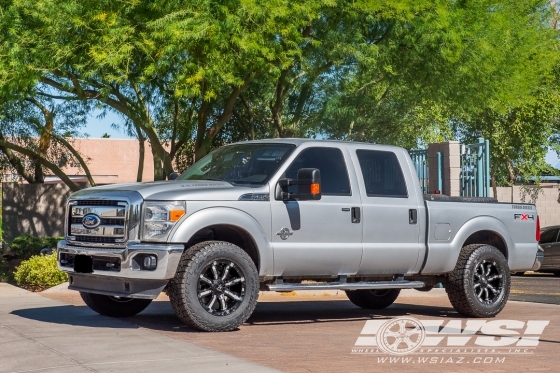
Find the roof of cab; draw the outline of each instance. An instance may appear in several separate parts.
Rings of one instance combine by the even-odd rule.
[[[353,147],[353,148],[362,146],[375,147],[387,149],[391,148],[394,149],[402,149],[401,147],[390,145],[373,144],[371,143],[350,141],[334,140],[311,139],[301,138],[273,138],[271,139],[253,140],[234,143],[229,145],[241,144],[258,143],[275,143],[292,144],[298,146],[307,143],[326,144],[324,143],[337,144],[342,144],[345,146]]]

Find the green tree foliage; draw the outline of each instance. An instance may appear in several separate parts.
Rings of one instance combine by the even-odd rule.
[[[552,14],[548,2],[539,0],[514,1],[496,0],[451,1],[439,0],[358,1],[314,0],[253,0],[132,1],[4,0],[0,4],[0,102],[19,102],[31,99],[53,102],[86,111],[94,107],[118,113],[128,131],[138,137],[140,157],[137,179],[141,180],[145,141],[149,141],[154,160],[154,180],[162,179],[173,170],[173,163],[186,165],[223,143],[264,137],[315,136],[397,144],[411,148],[429,141],[449,139],[459,133],[466,133],[487,112],[500,116],[517,108],[528,108],[557,63],[557,35],[550,26]],[[27,170],[29,178],[40,179],[41,175]],[[28,163],[46,165],[37,158]],[[545,116],[535,120],[545,123]]]
[[[84,125],[88,110],[81,102],[59,103],[52,99],[41,97],[32,93],[28,93],[15,100],[0,102],[0,150],[4,155],[0,161],[0,169],[3,174],[15,173],[29,183],[43,183],[45,178],[45,169],[48,169],[59,177],[74,191],[80,188],[64,174],[63,168],[70,162],[77,164],[86,175],[91,185],[95,185],[85,159],[74,148],[71,136],[77,134],[77,128]]]
[[[499,185],[513,185],[518,179],[547,174],[554,171],[545,163],[545,155],[556,139],[555,135],[560,128],[560,93],[555,90],[551,92],[536,93],[533,98],[514,108],[501,112],[489,109],[484,110],[469,119],[457,122],[459,137],[466,142],[474,142],[474,138],[479,135],[489,139],[492,152],[491,174],[494,186]]]

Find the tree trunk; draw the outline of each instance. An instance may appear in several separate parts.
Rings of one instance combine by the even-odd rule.
[[[135,127],[137,134],[139,146],[139,160],[137,172],[137,182],[142,182],[143,177],[143,173],[145,154],[145,138],[142,133],[140,128],[136,125]]]

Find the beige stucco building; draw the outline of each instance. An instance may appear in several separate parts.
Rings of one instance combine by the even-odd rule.
[[[96,184],[108,184],[130,182],[135,182],[137,176],[139,157],[139,144],[137,139],[88,138],[86,139],[77,138],[72,141],[75,149],[83,156],[87,163],[92,176]],[[145,153],[143,175],[143,181],[153,181],[154,169],[152,152],[150,143],[146,140],[145,145]],[[76,165],[70,164],[63,168],[63,171],[74,180],[85,180],[85,173]],[[45,182],[60,180],[56,177],[49,177]]]

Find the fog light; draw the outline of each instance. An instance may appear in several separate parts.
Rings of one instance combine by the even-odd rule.
[[[152,255],[148,255],[143,258],[143,269],[148,270],[152,270],[156,269],[157,265],[157,256]]]

